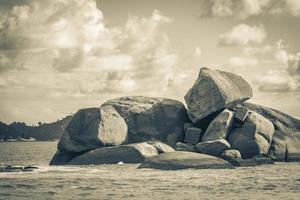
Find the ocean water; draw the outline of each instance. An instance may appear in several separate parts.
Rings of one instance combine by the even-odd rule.
[[[134,199],[138,200],[147,199],[228,199],[300,199],[300,163],[277,163],[274,165],[269,165],[254,167],[246,167],[234,169],[216,170],[191,170],[166,171],[147,169],[137,169],[137,165],[117,165],[83,166],[77,167],[67,166],[51,167],[47,165],[56,148],[56,142],[2,142],[0,145],[0,165],[35,165],[40,166],[38,170],[31,172],[5,173],[0,173],[0,199],[71,199]]]

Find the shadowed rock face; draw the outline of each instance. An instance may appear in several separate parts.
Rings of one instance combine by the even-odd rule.
[[[185,106],[180,102],[175,100],[160,98],[143,97],[139,96],[134,96],[132,97],[123,97],[107,101],[107,102],[102,105],[109,105],[114,107],[118,112],[125,120],[127,124],[128,128],[128,143],[132,143],[145,141],[152,140],[158,140],[174,146],[176,142],[183,140],[184,136],[184,123],[188,121],[188,119]]]
[[[216,169],[233,168],[231,164],[224,160],[219,158],[203,154],[190,152],[178,151],[177,152],[167,153],[161,154],[157,156],[152,157],[144,161],[139,167],[140,168],[151,168],[165,170],[175,170],[191,168],[200,169]]]
[[[56,165],[61,164],[65,164],[69,161],[76,156],[81,154],[87,151],[95,149],[106,146],[111,146],[120,145],[126,143],[127,137],[127,126],[124,120],[113,107],[109,106],[105,106],[98,108],[94,108],[82,109],[77,112],[70,122],[58,144],[58,151],[52,159],[50,164]]]
[[[273,159],[277,161],[287,161],[285,162],[294,161],[300,161],[300,132],[295,132],[290,129],[280,122],[276,121],[274,123],[273,121],[275,128],[275,132],[273,137],[271,146],[269,150],[268,155]]]
[[[198,78],[192,87],[185,96],[185,100],[187,104],[188,110],[188,114],[193,123],[196,123],[207,116],[213,113],[221,110],[227,107],[231,107],[240,103],[252,97],[253,93],[251,88],[249,84],[240,76],[227,72],[216,70],[211,70],[207,68],[201,68]]]
[[[241,128],[236,128],[229,134],[228,140],[232,148],[238,150],[241,154],[243,159],[251,158],[257,155],[265,155],[268,153],[274,132],[274,126],[270,121],[259,114],[252,111],[249,115]]]
[[[145,142],[141,143],[139,143],[110,147],[105,147],[90,151],[75,158],[68,163],[68,164],[73,165],[77,165],[98,164],[117,164],[118,162],[131,163],[141,163],[147,158],[157,155],[159,153],[156,147],[149,144]]]

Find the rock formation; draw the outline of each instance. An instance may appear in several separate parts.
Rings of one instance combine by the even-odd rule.
[[[185,96],[188,111],[182,103],[169,99],[136,96],[132,97],[123,97],[107,101],[99,108],[83,109],[77,112],[66,129],[58,145],[58,149],[50,164],[70,164],[74,165],[91,164],[115,164],[119,162],[128,163],[142,163],[139,168],[172,169],[199,168],[233,168],[233,166],[253,166],[263,164],[271,164],[275,161],[300,161],[300,121],[288,115],[276,110],[262,106],[244,102],[252,96],[252,90],[249,84],[240,76],[230,73],[206,68],[202,68],[195,83]]]
[[[174,146],[177,141],[182,141],[184,137],[183,124],[188,121],[188,119],[185,106],[181,102],[174,100],[162,98],[155,98],[136,96],[131,97],[123,97],[115,99],[110,100],[103,104],[113,106],[118,112],[125,120],[127,124],[128,128],[128,143],[141,142],[151,140],[158,140],[166,143],[172,146]]]

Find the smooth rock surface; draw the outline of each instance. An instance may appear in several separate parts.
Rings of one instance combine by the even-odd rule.
[[[202,134],[202,130],[196,127],[190,127],[185,129],[185,137],[184,142],[187,143],[191,144],[193,145],[198,143],[200,139]]]
[[[60,165],[67,164],[70,160],[79,155],[90,150],[96,149],[102,147],[119,145],[123,144],[127,142],[127,126],[124,120],[112,106],[105,106],[98,108],[92,108],[82,109],[77,112],[73,117],[69,124],[65,130],[57,146],[57,151],[51,160],[49,165]]]
[[[152,157],[144,161],[139,167],[140,168],[151,168],[165,170],[177,170],[190,168],[201,169],[216,169],[233,168],[231,164],[228,162],[222,159],[215,157],[203,154],[190,152],[178,151],[175,152],[160,154],[157,156]]]
[[[195,145],[195,149],[199,152],[205,154],[214,156],[218,156],[225,150],[230,149],[230,144],[224,139],[218,139],[220,140],[208,141],[199,143]]]
[[[194,147],[193,145],[179,142],[177,142],[175,146],[175,150],[178,151],[182,151],[193,152],[197,152]]]
[[[209,125],[206,131],[201,140],[203,142],[207,141],[211,141],[221,139],[226,139],[228,135],[231,130],[233,122],[233,118],[234,114],[233,112],[227,109],[226,109],[220,113]]]
[[[114,107],[120,114],[125,120],[128,126],[128,143],[140,142],[152,140],[158,140],[168,144],[175,147],[175,143],[179,141],[183,141],[184,137],[184,123],[188,122],[188,119],[185,106],[181,102],[174,100],[162,98],[154,98],[138,96],[133,96],[131,97],[123,97],[107,101],[107,102],[102,105],[110,105]]]
[[[273,136],[272,142],[268,154],[271,158],[277,161],[287,161],[285,162],[294,161],[300,161],[300,132],[295,132],[290,129],[280,122],[276,121],[274,123],[273,121],[275,128],[275,132]]]
[[[62,151],[71,152],[86,152],[86,151],[106,146],[110,146],[119,145],[126,143],[127,135],[127,126],[124,120],[112,106],[104,106],[99,108],[92,108],[82,109],[77,112],[70,122],[58,144],[58,149]]]
[[[251,88],[248,82],[244,80],[241,76],[227,72],[216,70],[211,70],[207,68],[201,68],[199,75],[196,81],[193,86],[188,92],[185,96],[185,100],[187,104],[188,110],[188,114],[193,123],[196,123],[207,116],[213,113],[221,110],[227,107],[231,107],[240,103],[252,97],[253,93]]]
[[[255,112],[251,112],[247,118],[242,127],[233,129],[228,138],[228,140],[232,148],[238,150],[241,154],[243,159],[251,158],[257,155],[265,155],[268,153],[274,132],[274,126],[270,121],[259,114]]]
[[[116,164],[120,162],[127,163],[140,163],[144,161],[145,159],[153,156],[158,155],[158,150],[153,146],[145,142],[141,143],[138,143],[126,145],[117,146],[109,147],[105,147],[93,150],[79,156],[70,161],[68,164],[73,165],[87,165],[92,164],[96,165],[99,164]]]

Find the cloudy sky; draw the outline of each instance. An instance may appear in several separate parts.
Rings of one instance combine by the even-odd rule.
[[[183,101],[183,97],[195,80],[201,66],[233,72],[241,75],[253,85],[254,93],[253,102],[276,108],[295,116],[300,116],[300,0],[294,0],[163,0],[0,0],[0,121],[8,123],[15,121],[23,121],[30,124],[35,124],[39,121],[50,122],[74,112],[80,108],[98,106],[109,98],[130,95],[141,95],[167,97]]]

